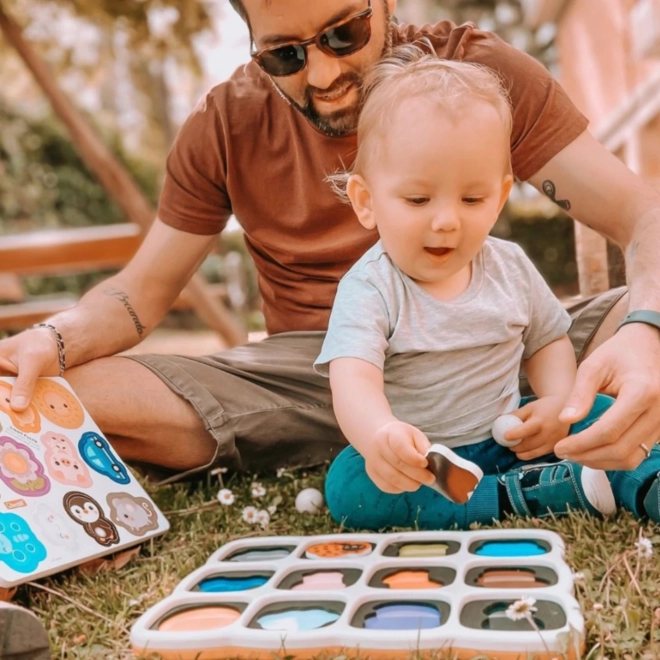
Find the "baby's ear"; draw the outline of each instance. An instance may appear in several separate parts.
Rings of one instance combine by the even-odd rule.
[[[367,229],[374,229],[376,226],[372,205],[372,196],[365,180],[360,175],[354,174],[348,178],[346,191],[354,211],[360,223]]]
[[[514,182],[514,177],[510,174],[506,174],[503,180],[501,196],[500,202],[499,204],[498,215],[502,210],[511,192],[512,187]]]

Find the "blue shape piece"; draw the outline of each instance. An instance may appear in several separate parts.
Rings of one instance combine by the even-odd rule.
[[[36,571],[40,562],[46,558],[47,554],[46,548],[39,540],[25,520],[14,513],[0,513],[0,562],[4,562],[15,572],[28,574]]]
[[[268,582],[269,578],[264,576],[234,577],[223,577],[219,576],[208,578],[199,583],[198,587],[200,591],[212,593],[228,592],[249,590],[260,587]]]
[[[257,623],[264,629],[273,630],[296,631],[302,631],[318,629],[336,621],[341,615],[324,609],[317,609],[307,609],[303,610],[293,609],[271,614],[267,614],[258,618]]]
[[[439,627],[442,622],[441,612],[434,606],[420,603],[389,603],[375,607],[375,613],[365,618],[364,627],[368,629],[385,630],[415,630]]]
[[[263,561],[281,559],[287,557],[291,552],[291,550],[284,548],[271,548],[266,547],[262,548],[257,548],[249,549],[232,554],[227,561],[238,562],[259,561]]]
[[[104,476],[119,484],[125,485],[129,483],[131,479],[127,470],[123,464],[115,456],[109,444],[105,438],[94,432],[86,432],[82,436],[78,444],[80,454],[85,462],[94,470]]]
[[[542,555],[547,553],[547,549],[536,541],[490,541],[485,543],[475,551],[475,555],[493,557],[525,557]]]

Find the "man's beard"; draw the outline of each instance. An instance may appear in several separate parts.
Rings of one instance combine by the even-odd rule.
[[[330,137],[341,137],[356,131],[361,104],[360,99],[352,106],[327,114],[320,114],[314,104],[315,95],[331,96],[340,89],[346,89],[351,86],[355,86],[359,93],[365,73],[350,72],[341,75],[334,81],[331,87],[323,90],[309,86],[305,90],[305,100],[302,105],[282,91],[275,81],[271,79],[277,90],[286,101],[299,112],[319,130]],[[383,2],[385,13],[385,42],[382,50],[379,59],[389,56],[392,50],[394,28],[394,24],[390,19],[390,13],[386,2]]]

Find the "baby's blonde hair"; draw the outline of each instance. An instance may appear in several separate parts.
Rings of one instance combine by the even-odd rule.
[[[364,175],[367,163],[377,157],[381,140],[387,133],[396,110],[403,102],[416,97],[422,97],[434,103],[440,108],[456,114],[476,99],[491,104],[501,116],[506,135],[510,135],[512,124],[511,108],[508,94],[500,77],[491,70],[482,65],[439,58],[429,42],[424,41],[396,47],[390,56],[377,63],[365,79],[362,89],[362,105],[357,127],[358,147],[356,159],[350,171],[337,172],[327,178],[335,192],[347,202],[346,185],[351,174]]]

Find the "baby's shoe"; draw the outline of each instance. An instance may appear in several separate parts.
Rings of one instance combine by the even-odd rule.
[[[514,513],[520,516],[541,518],[551,515],[560,515],[572,511],[586,511],[593,515],[608,515],[615,512],[616,506],[613,492],[606,474],[603,470],[595,470],[570,461],[563,461],[555,463],[545,463],[533,464],[510,471],[498,477],[498,481],[505,487],[507,495]]]

